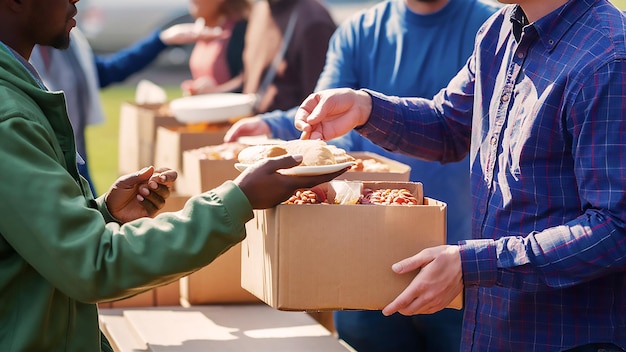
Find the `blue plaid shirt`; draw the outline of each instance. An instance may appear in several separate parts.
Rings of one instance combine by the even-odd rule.
[[[621,12],[606,0],[571,0],[560,8],[529,25],[518,5],[507,6],[487,21],[478,33],[474,54],[450,84],[432,99],[386,97],[373,92],[373,110],[368,123],[357,130],[387,149],[417,155],[430,160],[454,161],[470,153],[473,202],[472,240],[460,242],[466,305],[461,351],[558,351],[593,342],[607,342],[626,348],[626,67],[625,20]]]

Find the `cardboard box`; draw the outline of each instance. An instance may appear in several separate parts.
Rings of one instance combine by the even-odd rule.
[[[237,170],[234,165],[238,160],[215,160],[201,159],[197,153],[193,153],[186,150],[183,154],[183,158],[180,181],[177,181],[176,185],[179,192],[192,195],[205,192],[219,186],[224,182],[228,180],[232,180],[238,176],[241,172]]]
[[[157,128],[155,155],[154,163],[155,167],[168,167],[181,173],[183,152],[187,150],[199,148],[204,146],[221,144],[226,133],[231,124],[223,124],[221,125],[191,126],[172,128],[161,127]]]
[[[115,301],[110,302],[111,304],[111,308],[140,307],[150,307],[155,306],[155,296],[154,289],[144,292],[140,293],[131,297]]]
[[[414,275],[397,275],[391,269],[392,264],[415,254],[425,248],[446,243],[446,203],[424,197],[421,183],[403,182],[364,182],[364,186],[372,189],[407,188],[420,200],[423,196],[422,205],[408,206],[354,205],[294,205],[282,204],[268,210],[255,210],[255,218],[246,224],[247,237],[242,243],[242,286],[269,305],[280,310],[307,311],[355,309],[380,310],[393,300],[409,285]],[[462,308],[462,298],[460,294],[449,307]]]
[[[372,159],[388,166],[390,170],[385,172],[380,172],[348,171],[337,178],[339,179],[369,181],[391,181],[408,182],[410,178],[411,167],[403,163],[390,159],[378,154],[370,152],[349,152],[347,153],[357,159],[367,160],[368,159]]]
[[[157,127],[178,127],[183,125],[175,119],[169,110],[167,104],[161,104],[141,105],[128,102],[124,102],[121,106],[119,121],[119,140],[118,163],[118,174],[125,174],[135,172],[147,166],[154,164],[154,156],[156,133]]]
[[[154,299],[157,306],[168,305],[177,305],[188,306],[206,304],[229,303],[260,303],[259,299],[241,287],[241,244],[237,244],[221,255],[207,266],[167,286],[158,288]],[[177,211],[183,208],[190,196],[174,193],[167,199],[165,207],[158,212],[164,212]]]
[[[260,300],[249,292],[241,287],[241,244],[239,243],[228,250],[217,258],[207,266],[185,277],[180,280],[180,298],[182,306],[188,306],[209,304],[236,303],[260,303]]]
[[[180,305],[180,286],[179,279],[168,284],[154,289],[154,306],[176,306]]]

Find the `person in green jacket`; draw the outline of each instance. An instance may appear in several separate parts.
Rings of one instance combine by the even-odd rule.
[[[258,163],[242,172],[235,180],[226,182],[214,190],[193,196],[181,211],[155,215],[176,176],[173,170],[155,174],[152,167],[119,179],[104,196],[94,199],[86,180],[78,175],[75,143],[62,92],[48,92],[28,60],[35,44],[65,48],[69,43],[69,31],[75,26],[76,0],[0,0],[0,175],[0,344],[0,351],[113,351],[99,328],[97,303],[125,298],[181,278],[203,267],[245,237],[245,223],[253,218],[253,209],[269,208],[285,200],[299,188],[307,188],[339,176],[344,170],[327,175],[302,177],[281,175],[275,171],[299,165],[302,156],[287,156]]]

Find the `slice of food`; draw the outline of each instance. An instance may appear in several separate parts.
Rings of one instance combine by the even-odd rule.
[[[247,147],[240,152],[238,156],[239,162],[245,164],[253,164],[258,161],[287,154],[287,150],[283,147],[279,145],[255,145]]]
[[[346,153],[344,149],[337,147],[333,145],[327,145],[327,146],[331,151],[333,154],[335,161],[337,164],[347,162],[355,161],[356,159],[352,156]]]
[[[319,140],[292,140],[277,144],[269,145],[254,145],[246,148],[240,152],[238,158],[239,162],[246,164],[251,164],[261,160],[286,154],[303,156],[302,166],[324,166],[337,164],[355,160],[352,156],[348,155],[343,149],[330,145],[323,141]]]
[[[302,166],[319,166],[336,164],[334,156],[326,143],[320,140],[292,140],[282,144],[290,155],[294,155],[299,154],[303,156]]]

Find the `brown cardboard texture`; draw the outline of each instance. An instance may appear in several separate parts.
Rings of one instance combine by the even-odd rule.
[[[211,263],[203,268],[185,277],[181,278],[180,283],[180,290],[181,304],[184,306],[225,303],[260,303],[259,299],[241,287],[241,244],[239,243],[218,257]]]
[[[261,301],[241,287],[241,244],[237,244],[214,260],[211,264],[177,281],[163,287],[156,288],[155,305],[158,306],[179,304],[185,306],[205,304],[228,303],[257,303]],[[174,192],[167,199],[164,207],[158,213],[178,211],[182,209],[191,196]]]
[[[255,218],[246,224],[247,236],[242,243],[242,287],[249,291],[272,307],[281,310],[306,311],[355,309],[380,310],[392,301],[409,285],[415,274],[398,275],[391,270],[391,266],[398,261],[414,255],[424,248],[446,244],[446,204],[423,196],[422,184],[410,182],[364,182],[364,187],[374,189],[407,188],[423,205],[399,206],[365,205],[356,204],[346,205],[302,205],[282,204],[268,210],[255,210]],[[457,309],[463,307],[461,294],[449,306]]]
[[[124,174],[131,173],[150,165],[154,165],[154,155],[156,135],[156,129],[159,127],[178,127],[183,125],[174,118],[169,109],[167,104],[147,104],[143,105],[127,102],[121,104],[119,123],[118,174]]]
[[[348,152],[349,155],[355,158],[364,160],[368,159],[372,159],[388,166],[389,166],[389,171],[366,172],[362,171],[348,171],[338,177],[338,179],[368,181],[393,181],[408,182],[410,178],[411,167],[409,165],[390,159],[378,154],[370,152]]]
[[[207,191],[219,186],[227,180],[232,180],[237,177],[240,173],[234,166],[237,160],[215,160],[201,159],[197,153],[186,151],[183,154],[183,163],[181,171],[181,177],[180,182],[177,182],[177,190],[183,193],[194,195]]]
[[[225,124],[221,125],[212,125],[203,127],[193,126],[180,127],[175,129],[171,128],[159,127],[157,130],[154,166],[159,167],[168,167],[176,170],[180,173],[182,169],[182,163],[183,152],[186,150],[194,149],[206,146],[219,144],[223,143],[223,139],[230,125]]]

